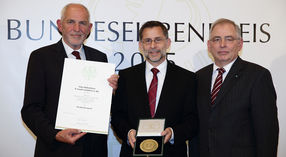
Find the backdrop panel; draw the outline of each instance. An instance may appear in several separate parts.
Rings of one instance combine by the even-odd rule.
[[[73,1],[67,0],[51,0],[47,1],[31,0],[2,0],[0,14],[0,69],[1,73],[0,82],[0,124],[1,128],[0,157],[29,157],[33,156],[35,141],[35,137],[23,123],[20,115],[20,111],[23,103],[24,84],[28,58],[31,52],[40,47],[57,42],[60,38],[56,28],[56,21],[60,16],[60,12],[63,6],[71,2],[81,3],[87,6],[90,11],[93,25],[92,32],[86,43],[89,46],[99,49],[107,54],[109,62],[115,63],[118,70],[137,64],[143,61],[138,49],[138,30],[143,23],[149,20],[159,20],[165,23],[169,30],[172,44],[167,58],[188,70],[195,71],[210,63],[211,59],[208,54],[206,44],[208,37],[210,23],[219,18],[223,17],[232,19],[241,25],[243,31],[244,47],[241,53],[242,58],[261,65],[267,68],[271,71],[278,97],[277,101],[280,127],[280,132],[278,156],[282,157],[286,156],[286,150],[282,148],[286,143],[286,98],[283,93],[286,93],[285,75],[286,60],[285,29],[286,21],[282,20],[286,13],[286,0],[250,0],[221,0],[217,1],[209,0],[97,0],[77,0]],[[108,141],[109,147],[109,156],[116,157],[121,148],[111,129]]]

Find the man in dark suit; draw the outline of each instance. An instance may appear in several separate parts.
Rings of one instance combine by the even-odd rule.
[[[277,153],[278,135],[279,129],[277,116],[276,97],[276,93],[273,84],[270,72],[266,69],[256,64],[242,60],[238,55],[239,51],[242,49],[243,41],[241,35],[240,29],[233,21],[226,19],[220,19],[213,23],[210,31],[210,35],[208,43],[208,49],[214,59],[214,63],[203,68],[197,72],[198,86],[197,91],[197,102],[199,118],[199,144],[201,157],[275,157]]]
[[[171,42],[168,36],[168,31],[162,23],[157,21],[147,21],[141,28],[139,32],[139,47],[142,51],[147,61],[130,68],[128,68],[119,72],[118,88],[112,103],[112,118],[111,123],[116,133],[123,140],[120,156],[125,157],[132,156],[132,149],[136,140],[136,130],[138,126],[139,119],[161,118],[165,118],[165,130],[160,134],[165,137],[164,156],[177,157],[183,157],[187,155],[186,140],[191,138],[196,133],[197,127],[197,116],[195,104],[195,74],[180,67],[166,60],[166,52],[169,47]],[[155,103],[155,111],[150,111],[150,96],[148,100],[149,89],[153,77],[155,77],[151,71],[154,68],[158,69],[157,76],[158,80]]]
[[[83,45],[84,40],[85,40],[90,32],[92,25],[89,21],[89,13],[86,7],[80,4],[68,4],[63,8],[61,20],[57,21],[58,28],[62,35],[62,39],[57,43],[39,49],[32,52],[30,57],[27,71],[24,104],[21,111],[23,120],[25,123],[37,137],[35,152],[35,157],[61,157],[65,156],[74,157],[102,157],[107,156],[107,136],[98,134],[89,134],[83,133],[79,130],[75,129],[56,130],[55,125],[58,103],[62,76],[64,63],[64,58],[73,58],[103,62],[107,62],[107,58],[105,54],[92,48]],[[111,86],[116,90],[117,82],[116,75],[114,75],[108,79]],[[72,51],[77,51],[77,55],[73,55]]]

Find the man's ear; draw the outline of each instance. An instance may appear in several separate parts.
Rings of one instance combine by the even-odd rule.
[[[62,33],[61,34],[62,31],[62,23],[60,19],[57,20],[57,25],[58,31],[61,35]]]

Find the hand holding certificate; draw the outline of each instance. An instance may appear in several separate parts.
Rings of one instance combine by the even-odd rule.
[[[70,128],[79,129],[85,132],[105,134],[108,134],[108,130],[112,93],[112,87],[109,86],[107,79],[113,74],[115,70],[115,64],[90,61],[78,60],[70,59],[66,58],[63,73],[60,95],[56,123],[56,129],[63,129]]]

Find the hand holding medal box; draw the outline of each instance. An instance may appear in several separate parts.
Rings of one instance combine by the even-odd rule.
[[[166,119],[141,119],[139,122],[138,131],[137,133],[135,146],[133,151],[133,155],[136,156],[148,156],[150,155],[155,156],[159,156],[163,155],[163,149],[164,141],[163,143],[164,138],[165,137],[161,136],[161,132],[164,130],[165,120]]]

